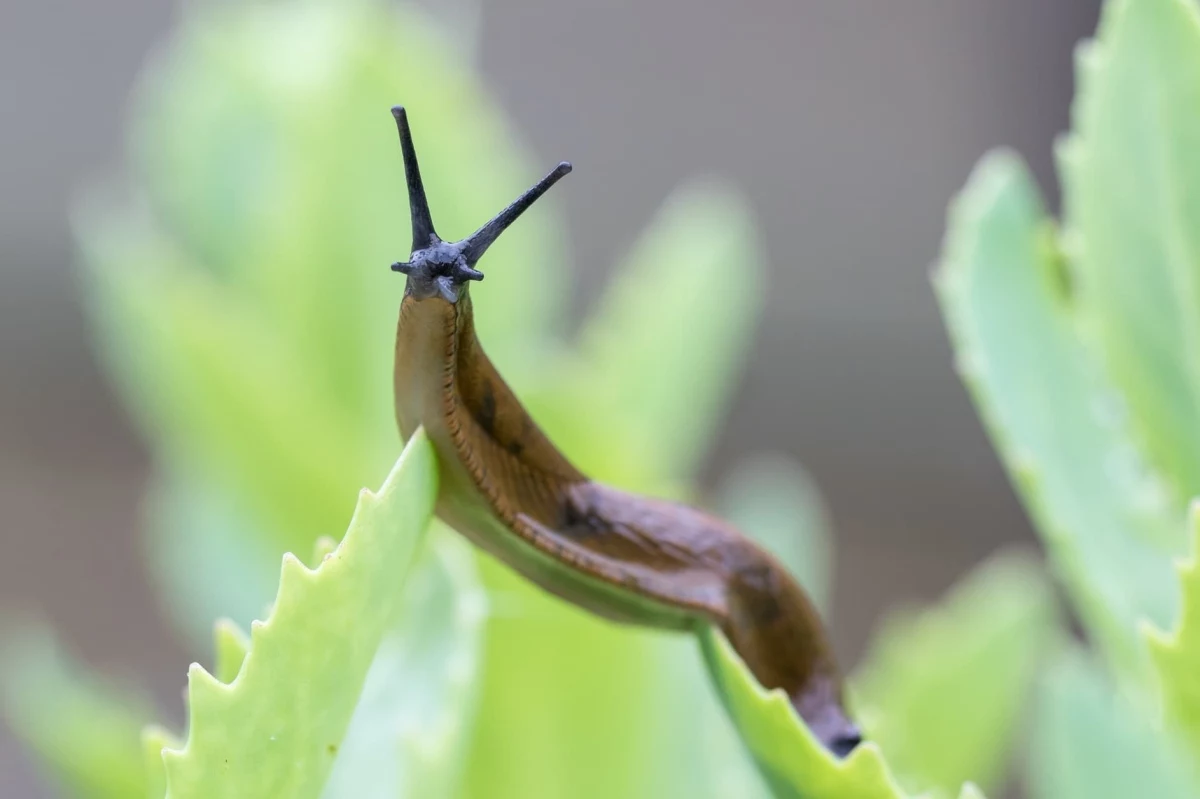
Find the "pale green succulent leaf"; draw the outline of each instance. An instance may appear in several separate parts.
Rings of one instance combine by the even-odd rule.
[[[1181,732],[1191,748],[1193,758],[1200,756],[1200,558],[1200,505],[1193,504],[1189,522],[1192,538],[1192,551],[1190,557],[1178,563],[1177,569],[1182,592],[1182,609],[1177,621],[1169,633],[1146,624],[1144,629],[1159,681],[1164,714]]]
[[[175,734],[158,725],[150,725],[143,730],[141,739],[146,772],[146,789],[144,795],[147,799],[163,799],[167,790],[166,774],[162,756],[164,749],[182,747],[182,743]]]
[[[1055,625],[1049,588],[1038,565],[1020,553],[997,554],[962,579],[943,600],[926,609],[893,614],[874,637],[870,650],[851,680],[854,701],[869,740],[876,741],[886,753],[892,766],[909,789],[939,789],[950,795],[968,779],[995,790],[1005,772],[1036,671]]]
[[[139,739],[143,725],[154,715],[149,700],[132,690],[103,682],[87,672],[65,652],[48,629],[28,623],[20,628],[7,631],[0,663],[0,708],[9,727],[31,752],[47,777],[77,799],[125,799],[147,795],[147,775]]]
[[[1029,744],[1028,792],[1031,799],[1128,799],[1132,797],[1153,797],[1157,799],[1190,799],[1196,796],[1196,787],[1179,748],[1148,719],[1142,704],[1122,695],[1097,663],[1080,653],[1065,654],[1042,676]]]
[[[488,601],[477,579],[474,555],[465,541],[435,521],[426,546],[408,578],[397,621],[382,644],[372,664],[322,799],[392,799],[399,797],[450,799],[458,794],[477,702],[482,638]]]
[[[378,494],[363,490],[348,530],[339,547],[313,570],[291,555],[285,555],[278,594],[269,617],[251,626],[251,645],[240,671],[232,683],[224,684],[195,663],[189,671],[188,692],[189,726],[185,746],[162,753],[171,799],[261,796],[318,797],[331,771],[375,654],[395,617],[403,583],[431,517],[437,485],[434,453],[423,433],[415,434]]]
[[[1175,613],[1179,587],[1171,577],[1171,558],[1182,547],[1182,510],[1163,481],[1146,465],[1122,419],[1119,399],[1078,338],[1054,236],[1029,174],[1014,155],[996,152],[983,160],[953,208],[937,286],[960,372],[1018,492],[1044,540],[1053,565],[1069,591],[1084,624],[1109,656],[1124,667],[1141,668],[1146,660],[1136,626],[1143,617],[1164,625]]]
[[[218,619],[214,626],[214,665],[213,676],[223,683],[232,683],[239,673],[249,648],[250,638],[234,621],[227,619]]]
[[[1200,493],[1200,228],[1194,222],[1200,215],[1200,116],[1193,112],[1200,104],[1200,17],[1194,0],[1111,0],[1105,4],[1096,40],[1079,51],[1077,95],[1073,109],[1073,134],[1061,151],[1065,225],[1079,301],[1077,310],[1102,351],[1109,373],[1129,404],[1130,422],[1152,459],[1185,497]]]
[[[168,240],[140,213],[105,214],[86,217],[80,228],[92,260],[87,275],[93,300],[91,305],[112,374],[133,404],[136,418],[156,446],[160,458],[189,482],[209,483],[249,518],[251,531],[271,534],[274,545],[308,553],[315,537],[343,523],[353,506],[347,499],[370,478],[375,446],[364,442],[359,420],[331,412],[329,401],[307,379],[311,359],[254,304],[231,293]],[[390,428],[379,437],[398,448],[398,435]]]

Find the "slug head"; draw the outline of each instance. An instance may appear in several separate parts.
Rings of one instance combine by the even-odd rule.
[[[572,170],[571,164],[563,162],[506,208],[468,237],[456,242],[445,242],[435,233],[404,107],[392,108],[401,141],[409,199],[413,238],[411,255],[407,262],[397,262],[390,268],[407,276],[406,292],[418,300],[439,297],[450,303],[455,303],[468,281],[483,279],[484,274],[474,268],[487,249],[517,218],[556,182]]]

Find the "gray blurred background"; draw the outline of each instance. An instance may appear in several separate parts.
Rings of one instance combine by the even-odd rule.
[[[824,493],[836,526],[838,553],[834,632],[844,660],[856,660],[873,624],[890,605],[935,597],[974,562],[1005,542],[1034,540],[956,376],[927,275],[940,246],[946,204],[988,147],[1013,145],[1030,161],[1053,203],[1052,141],[1067,124],[1073,46],[1096,26],[1097,0],[898,0],[810,2],[791,0],[615,0],[605,3],[552,0],[483,1],[482,68],[540,160],[573,159],[577,183],[554,201],[565,204],[579,280],[575,302],[583,307],[669,191],[688,176],[711,172],[737,182],[756,208],[772,263],[771,298],[747,377],[709,469],[744,452],[780,448],[804,461]],[[128,91],[149,49],[174,24],[174,5],[149,1],[0,0],[0,468],[0,607],[37,611],[54,623],[82,656],[103,669],[134,674],[175,708],[187,661],[157,616],[136,548],[138,502],[147,467],[146,456],[94,364],[75,291],[66,209],[79,182],[118,163]],[[0,729],[0,789],[5,797],[42,796],[27,762]]]

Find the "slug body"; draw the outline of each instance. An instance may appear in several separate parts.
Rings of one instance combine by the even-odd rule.
[[[422,425],[439,456],[441,487],[436,510],[439,517],[465,537],[547,591],[613,621],[688,631],[705,624],[718,626],[763,686],[783,689],[814,734],[835,754],[846,755],[862,738],[843,708],[840,676],[820,619],[805,593],[775,558],[729,525],[690,507],[627,493],[596,483],[578,471],[541,432],[489,361],[475,333],[468,283],[483,277],[474,267],[493,240],[571,167],[564,163],[474,235],[455,243],[443,242],[433,230],[404,109],[393,109],[401,135],[413,222],[413,252],[409,261],[392,266],[409,277],[400,309],[395,352],[396,416],[405,439]]]

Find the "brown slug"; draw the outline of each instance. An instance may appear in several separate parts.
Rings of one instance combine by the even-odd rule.
[[[860,732],[844,711],[841,678],[822,623],[804,591],[773,556],[726,523],[685,505],[638,496],[593,482],[575,468],[542,433],[488,359],[475,333],[469,283],[484,279],[475,265],[498,236],[572,167],[564,162],[471,236],[454,243],[443,241],[434,230],[404,108],[393,108],[402,146],[412,224],[412,251],[408,261],[391,266],[407,276],[397,329],[394,378],[397,422],[405,440],[423,426],[438,455],[442,479],[436,515],[464,536],[545,590],[611,620],[676,630],[716,624],[763,686],[784,689],[801,718],[830,751],[844,757],[861,741]]]

